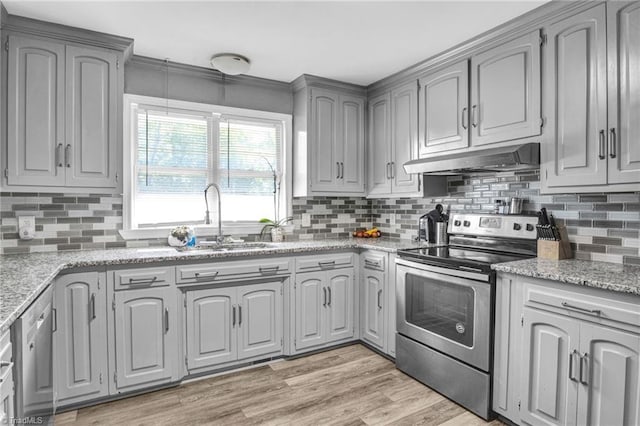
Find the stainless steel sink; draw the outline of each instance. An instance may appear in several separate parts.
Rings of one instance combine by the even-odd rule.
[[[184,252],[189,252],[193,251],[200,252],[221,252],[230,251],[251,250],[269,248],[275,246],[271,244],[259,242],[249,243],[251,242],[233,243],[220,243],[204,241],[194,247],[182,247],[176,248],[177,251]]]

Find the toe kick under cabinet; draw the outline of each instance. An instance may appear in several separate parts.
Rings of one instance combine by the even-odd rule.
[[[496,412],[519,424],[534,425],[640,425],[640,296],[608,291],[501,273],[497,285],[493,407]]]

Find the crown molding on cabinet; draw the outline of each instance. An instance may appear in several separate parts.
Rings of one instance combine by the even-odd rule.
[[[66,43],[75,43],[119,51],[123,53],[123,58],[125,62],[132,56],[134,39],[113,35],[79,28],[13,15],[7,15],[6,20],[4,19],[6,11],[3,6],[3,22],[2,29],[45,38],[49,38],[59,40]]]
[[[329,89],[337,89],[360,96],[366,96],[367,91],[366,87],[330,79],[308,74],[303,74],[290,83],[291,86],[294,93],[306,87],[311,86]]]
[[[433,71],[459,60],[501,44],[517,36],[542,27],[552,19],[560,19],[575,13],[580,10],[595,6],[596,2],[584,0],[569,2],[555,0],[545,4],[531,11],[504,23],[477,36],[405,69],[382,79],[368,86],[367,89],[370,96],[379,94],[396,86],[416,79],[425,72]]]

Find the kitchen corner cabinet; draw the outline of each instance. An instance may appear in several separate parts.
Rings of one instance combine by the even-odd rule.
[[[363,91],[361,95],[351,91],[321,87],[306,87],[294,92],[294,196],[330,195],[350,195],[363,196],[365,191],[365,108],[366,98]]]
[[[605,2],[564,19],[551,23],[544,29],[549,40],[545,55],[545,109],[548,125],[541,155],[541,171],[542,191],[547,193],[572,191],[589,192],[636,190],[640,181],[640,120],[640,78],[636,69],[640,58],[640,42],[636,31],[640,23],[640,4],[636,2]]]
[[[119,66],[122,55],[118,52],[104,49],[67,45],[60,42],[21,35],[9,34],[7,38],[8,54],[8,85],[7,162],[4,166],[6,187],[34,188],[34,192],[39,187],[67,187],[116,189],[118,185],[117,178],[117,161],[119,137],[119,120],[123,73]]]
[[[317,268],[307,268],[313,270],[297,273],[294,288],[295,297],[294,318],[294,348],[298,350],[321,346],[326,344],[350,339],[355,336],[354,327],[354,269],[352,264],[347,267],[336,265],[336,261],[328,260],[324,257],[318,257],[318,261],[306,260],[310,264],[317,264]]]
[[[612,424],[635,425],[640,422],[640,315],[637,296],[617,294],[595,289],[580,288],[580,292],[572,290],[570,286],[543,280],[501,274],[498,283],[496,314],[496,339],[494,385],[494,410],[517,423],[555,425],[577,424],[584,425]]]
[[[177,296],[175,288],[168,286],[160,287],[140,288],[113,292],[112,305],[112,315],[110,319],[113,325],[114,347],[110,348],[114,368],[111,394],[131,391],[168,383],[178,379],[177,371],[179,367],[178,345],[179,339],[177,311]],[[144,278],[135,278],[140,283]]]
[[[540,57],[540,34],[538,29],[520,36],[472,56],[470,60],[463,60],[428,74],[419,79],[419,125],[420,157],[446,151],[462,149],[538,136],[541,132],[540,98],[541,88]]]
[[[411,195],[420,196],[421,174],[408,174],[404,171],[403,164],[418,157],[418,104],[417,100],[418,88],[416,82],[411,82],[369,100],[369,142],[367,151],[368,155],[368,174],[367,197],[407,196]]]
[[[186,310],[186,361],[189,372],[201,372],[212,367],[241,360],[263,356],[280,354],[283,349],[283,283],[280,278],[273,281],[235,287],[209,288],[189,291],[185,292]]]
[[[88,272],[63,275],[56,279],[54,286],[55,327],[53,335],[53,348],[55,368],[54,379],[58,406],[63,406],[98,398],[108,396],[108,369],[107,346],[106,278],[104,273]]]

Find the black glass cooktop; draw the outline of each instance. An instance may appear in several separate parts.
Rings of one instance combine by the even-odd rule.
[[[422,263],[457,267],[462,266],[466,266],[486,272],[490,271],[491,264],[501,263],[525,259],[533,257],[533,256],[503,253],[452,246],[443,246],[439,247],[425,247],[404,249],[398,251],[398,255],[402,258],[417,261]]]

